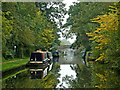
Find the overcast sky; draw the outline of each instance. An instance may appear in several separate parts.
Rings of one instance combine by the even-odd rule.
[[[67,4],[66,5],[66,9],[69,10],[69,6],[74,4],[73,3],[73,2],[77,2],[77,0],[63,0],[63,3]],[[76,40],[76,36],[73,36],[73,39],[66,39],[71,43],[72,43]],[[67,19],[69,16],[70,15],[66,15],[64,19],[63,24],[65,24]],[[60,32],[61,36],[60,40],[64,39],[66,38],[63,38],[61,33]]]

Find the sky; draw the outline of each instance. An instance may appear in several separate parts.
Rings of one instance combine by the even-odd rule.
[[[69,10],[69,6],[74,4],[73,3],[73,2],[77,2],[77,0],[63,0],[63,3],[67,4],[66,5],[65,9],[66,8],[68,10]],[[76,36],[74,34],[73,39],[69,38],[70,39],[66,39],[71,43],[72,43],[76,40]],[[69,16],[70,15],[66,15],[64,19],[63,24],[65,24],[67,19]],[[64,39],[66,38],[63,38],[61,33],[59,33],[61,37],[60,40]]]

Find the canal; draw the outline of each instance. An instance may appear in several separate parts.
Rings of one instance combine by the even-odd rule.
[[[89,63],[89,66],[86,66],[84,63],[84,62],[81,57],[77,56],[74,56],[74,51],[70,49],[66,49],[65,51],[66,55],[58,58],[53,58],[53,60],[48,64],[44,66],[40,67],[34,67],[26,68],[14,74],[8,76],[4,78],[3,77],[2,84],[2,88],[96,88],[94,87],[98,88],[103,86],[104,87],[108,87],[112,88],[114,87],[118,87],[119,83],[119,76],[117,76],[118,74],[105,68],[104,69],[104,70],[106,73],[103,78],[102,75],[98,73],[98,69],[96,72],[95,69],[92,67],[94,66],[93,63]],[[100,72],[102,71],[100,70],[99,70]],[[98,78],[97,76],[98,74]],[[112,84],[111,82],[112,80]],[[102,68],[103,70],[103,67]],[[110,78],[112,79],[109,79]]]

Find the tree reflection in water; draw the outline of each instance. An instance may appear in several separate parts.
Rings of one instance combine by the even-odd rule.
[[[88,67],[84,65],[80,64],[75,65],[77,66],[70,67],[75,69],[72,70],[75,70],[77,78],[75,79],[73,79],[73,76],[70,76],[66,75],[63,79],[64,81],[69,82],[70,86],[68,87],[73,88],[119,88],[120,84],[120,82],[119,77],[120,79],[119,73],[120,75],[119,71],[111,69],[109,66],[104,64],[105,65],[94,63],[96,64],[92,64],[92,67]]]
[[[55,88],[59,82],[60,81],[56,79],[60,76],[58,72],[59,72],[60,68],[60,65],[56,63],[54,63],[52,69],[45,78],[41,79],[33,79],[29,78],[31,77],[29,70],[26,71],[18,74],[16,76],[9,78],[5,80],[4,79],[2,85],[3,87],[1,88]]]
[[[56,88],[56,87],[58,88],[116,88],[120,86],[120,82],[119,77],[120,79],[119,73],[120,75],[119,70],[116,69],[111,67],[111,66],[107,64],[93,63],[92,63],[87,66],[83,64],[73,64],[69,65],[67,64],[61,65],[57,63],[53,63],[52,70],[49,66],[49,69],[51,69],[51,71],[49,71],[46,77],[42,79],[33,79],[29,78],[31,77],[29,70],[23,72],[18,74],[13,77],[11,77],[5,80],[3,80],[2,84],[3,88]],[[67,87],[65,85],[66,82],[67,86]]]
[[[120,79],[120,75],[119,70],[112,68],[111,65],[107,64],[105,64],[95,63],[93,66],[93,71],[92,72],[94,77],[92,78],[93,80],[94,87],[99,88],[119,88],[120,84],[120,80],[118,79]]]
[[[60,66],[60,70],[59,74],[60,72],[60,77],[58,78],[60,81],[57,86],[56,88],[68,88],[70,86],[69,81],[66,80],[65,82],[64,78],[66,76],[71,77],[72,76],[73,81],[76,77],[76,72],[72,69],[75,69],[70,67],[73,66],[71,67],[77,66],[75,64],[69,65],[71,64],[63,64],[61,65]]]
[[[68,76],[66,75],[63,79],[64,81],[69,82],[70,86],[68,87],[73,88],[81,88],[90,87],[91,85],[90,86],[91,82],[90,84],[91,80],[91,73],[89,69],[89,67],[88,69],[85,65],[79,64],[75,65],[77,66],[71,66],[72,70],[75,70],[76,74],[76,79],[73,79],[73,76]]]

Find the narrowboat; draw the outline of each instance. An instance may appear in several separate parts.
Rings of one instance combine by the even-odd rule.
[[[38,51],[31,53],[30,62],[29,61],[30,65],[34,65],[43,64],[47,63],[48,59],[47,54],[47,52],[44,52],[40,50],[36,50]]]
[[[53,52],[53,57],[59,57],[59,53],[60,52],[57,51]]]

